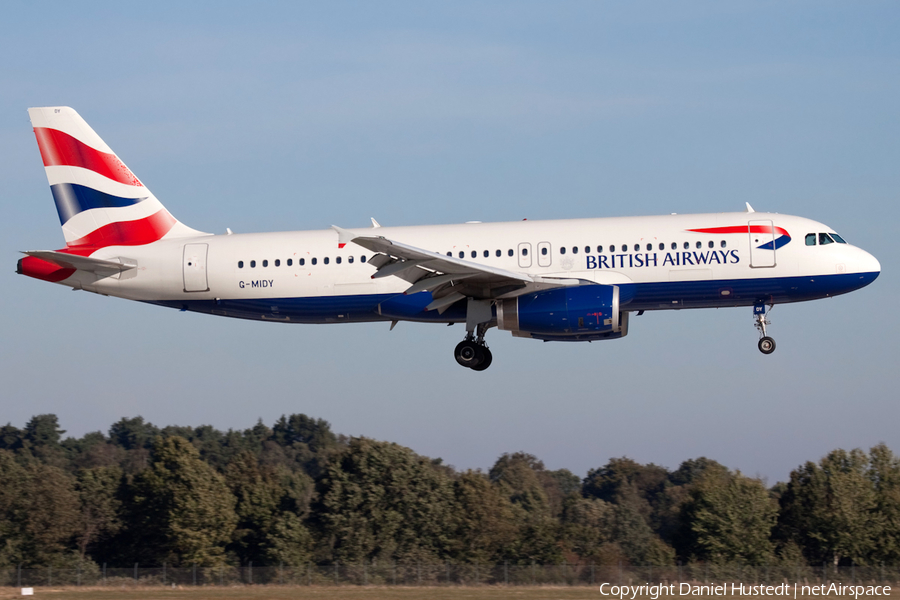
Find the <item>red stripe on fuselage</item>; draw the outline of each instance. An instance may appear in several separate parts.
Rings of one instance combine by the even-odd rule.
[[[84,168],[95,172],[110,179],[127,185],[142,186],[141,182],[129,170],[115,155],[99,151],[87,145],[68,134],[55,129],[36,127],[34,131],[43,161],[45,166],[71,166]]]
[[[67,248],[60,251],[78,255],[88,256],[98,249],[109,246],[133,246],[149,244],[159,240],[170,231],[177,221],[164,208],[154,214],[140,220],[115,222],[103,226],[97,229],[83,237],[68,243]]]
[[[746,233],[774,233],[782,235],[789,235],[787,231],[780,227],[774,227],[762,225],[755,225],[751,226],[734,226],[698,229],[690,229],[686,231],[715,234]]]

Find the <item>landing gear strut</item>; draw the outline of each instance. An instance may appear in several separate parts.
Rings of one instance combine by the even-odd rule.
[[[764,354],[770,354],[775,351],[776,345],[774,339],[767,335],[767,327],[770,323],[767,317],[765,304],[758,304],[754,306],[755,325],[761,336],[758,343],[759,350]]]
[[[488,328],[486,323],[477,325],[477,337],[470,332],[466,334],[466,338],[456,346],[454,353],[456,361],[462,366],[470,368],[476,371],[484,371],[492,364],[492,354],[484,342],[484,336]]]

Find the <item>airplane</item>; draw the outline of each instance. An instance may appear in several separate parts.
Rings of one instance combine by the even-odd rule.
[[[89,292],[218,316],[288,323],[391,322],[464,323],[466,334],[453,353],[458,364],[476,371],[488,369],[493,359],[484,337],[492,326],[516,336],[545,341],[593,341],[619,339],[628,334],[630,315],[659,310],[752,306],[760,352],[772,354],[776,343],[767,333],[768,312],[774,305],[832,297],[866,287],[880,275],[880,264],[874,256],[847,242],[830,227],[807,218],[754,211],[747,202],[745,212],[413,226],[383,227],[372,218],[370,227],[351,229],[334,226],[327,230],[215,235],[195,230],[177,220],[71,107],[42,107],[28,110],[67,245],[56,251],[27,251],[16,267],[19,274]]]

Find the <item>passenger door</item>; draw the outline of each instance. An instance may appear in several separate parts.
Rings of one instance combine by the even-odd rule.
[[[185,244],[183,254],[183,270],[184,292],[199,292],[208,291],[207,270],[207,258],[208,244]]]
[[[775,248],[775,232],[772,220],[755,220],[749,222],[750,256],[750,266],[753,268],[770,268],[776,266]]]

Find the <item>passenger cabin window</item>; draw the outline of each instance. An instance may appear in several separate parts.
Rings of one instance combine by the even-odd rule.
[[[352,263],[351,264],[354,262],[354,258],[352,255],[348,257],[348,263]]]
[[[623,252],[627,252],[627,246],[628,245],[624,244],[621,247],[621,251]]]
[[[512,249],[508,249],[508,255],[509,257],[513,257],[514,255],[514,251]]]
[[[584,250],[586,254],[590,253],[590,246],[585,246],[585,248]]]
[[[649,251],[653,250],[652,249],[652,244],[650,243],[649,242],[646,246],[646,250]]]
[[[671,249],[673,250],[677,249],[677,243],[673,242],[672,244],[671,242]]]
[[[489,256],[489,252],[488,250],[484,250],[483,253],[484,258],[488,258]]]
[[[577,246],[572,248],[572,253],[575,254],[577,254],[578,250]]]
[[[542,247],[541,249],[541,253],[544,257],[545,256],[548,254],[548,250],[546,247]]]
[[[499,249],[498,248],[495,252],[496,257],[501,257],[502,255],[502,251]]]
[[[639,244],[635,244],[634,247],[634,251],[637,252],[640,250],[640,246]]]
[[[329,257],[325,257],[323,260],[323,264],[328,265],[330,260]]]
[[[834,240],[826,233],[819,233],[818,240],[819,238],[819,245],[825,245],[829,244],[834,243]]]
[[[698,249],[702,248],[702,243],[701,241],[697,241],[696,244],[696,248]]]
[[[664,250],[665,248],[665,244],[660,242],[658,247],[660,251]]]
[[[683,246],[685,250],[686,249],[689,249],[690,245],[689,242],[684,242]]]
[[[723,240],[720,242],[720,246],[724,248],[725,246],[726,248],[726,242],[727,241]]]
[[[525,247],[524,246],[521,250],[522,257],[523,256],[527,256],[528,252],[528,249]]]
[[[559,250],[560,254],[563,254],[563,256],[566,252],[566,248],[562,246],[561,246]]]
[[[262,266],[265,267],[269,266],[268,265],[268,260],[263,260],[262,262]]]
[[[238,268],[243,268],[244,264],[243,261],[238,261]]]
[[[708,243],[708,247],[710,248],[714,248],[714,241],[710,240]]]
[[[287,260],[287,266],[292,266],[293,262],[294,261],[290,258],[288,259]]]
[[[360,261],[364,263],[366,262],[366,257],[367,256],[363,255],[360,257]]]
[[[253,268],[257,267],[256,266],[256,261],[254,260],[253,259],[250,263],[250,267]]]
[[[279,267],[280,265],[280,259],[276,259],[274,262],[274,266],[276,267]]]
[[[317,263],[317,258],[312,258],[311,261],[311,265],[315,266]]]
[[[804,243],[808,246],[815,246],[816,244],[817,234],[813,233],[806,234]]]
[[[305,259],[303,258],[299,258],[298,261],[299,266],[304,266],[305,264]]]
[[[597,248],[597,253],[602,253],[603,251],[603,247],[602,245],[598,245]]]
[[[473,258],[473,259],[477,257],[477,251],[473,251],[475,250],[471,251],[471,258]]]
[[[342,257],[338,256],[337,258],[336,256],[336,264],[341,264],[342,261]]]

